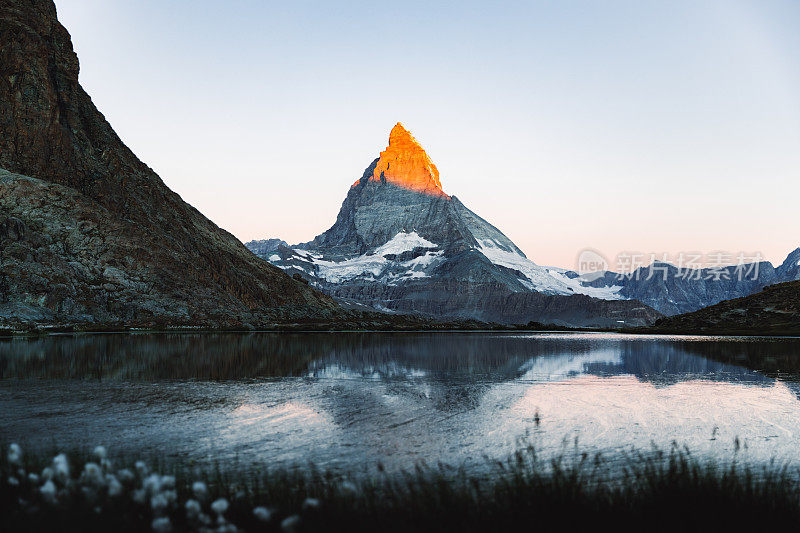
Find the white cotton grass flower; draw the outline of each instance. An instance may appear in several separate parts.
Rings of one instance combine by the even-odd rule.
[[[102,469],[98,464],[91,462],[85,464],[83,472],[81,476],[81,481],[95,486],[99,486],[103,485],[105,480]]]
[[[157,533],[168,533],[172,531],[172,525],[170,519],[167,517],[160,517],[153,520],[151,524],[152,530]]]
[[[291,533],[297,531],[298,527],[300,526],[301,520],[300,516],[295,514],[288,517],[284,519],[281,523],[281,527],[284,532]]]
[[[202,481],[197,481],[193,483],[192,488],[193,493],[197,499],[201,501],[205,499],[208,495],[208,489],[206,484]]]
[[[156,494],[161,491],[161,476],[155,473],[148,476],[144,479],[142,483],[142,487],[147,493],[151,495]]]
[[[129,469],[122,469],[117,472],[117,478],[122,482],[132,482],[135,478],[135,474]]]
[[[184,508],[185,507],[187,518],[191,520],[195,520],[198,519],[202,511],[201,503],[194,499],[190,499],[185,502]]]
[[[154,513],[158,514],[165,510],[168,506],[169,502],[167,498],[164,494],[159,493],[151,497],[150,504],[151,508],[154,512]]]
[[[55,503],[56,501],[57,490],[55,485],[52,480],[47,480],[40,488],[39,490],[44,500],[50,503]]]
[[[164,475],[166,476],[161,476],[160,481],[161,487],[165,489],[175,489],[176,480],[174,476],[168,475]]]
[[[302,505],[302,510],[311,510],[318,509],[321,504],[319,499],[313,498],[306,498]]]
[[[107,459],[107,449],[103,446],[98,446],[93,449],[93,454],[97,460],[102,462],[103,460]]]
[[[138,489],[134,491],[132,495],[132,499],[136,502],[140,504],[144,504],[146,499],[147,494],[146,490],[142,489]]]
[[[142,461],[137,461],[134,466],[135,466],[135,470],[136,470],[140,477],[145,477],[149,471],[149,469],[146,463]]]
[[[17,478],[13,476],[9,476],[7,480],[8,484],[11,486],[19,486],[20,482]]]
[[[271,520],[272,514],[266,507],[260,506],[253,509],[253,515],[259,520],[263,522],[268,522]]]
[[[38,485],[40,478],[36,473],[29,473],[27,477],[30,484],[34,485]]]
[[[123,486],[117,478],[112,474],[106,474],[106,481],[108,492],[109,497],[116,497],[122,494],[124,490]]]
[[[9,447],[7,455],[7,459],[10,464],[15,466],[21,464],[22,456],[22,450],[20,446],[16,443],[12,443]]]
[[[348,496],[353,496],[357,495],[359,491],[357,485],[350,481],[343,481],[339,486],[339,490],[341,494]]]
[[[56,477],[63,482],[69,478],[70,469],[68,459],[66,455],[62,453],[53,458],[53,469]]]
[[[216,514],[220,516],[224,514],[229,508],[229,504],[227,500],[222,498],[216,500],[211,504],[211,508]]]
[[[167,490],[160,493],[160,494],[167,502],[167,507],[172,507],[176,503],[178,498],[176,490]]]
[[[54,478],[55,474],[53,468],[49,467],[45,467],[42,472],[41,477],[42,479],[47,480],[51,480]]]

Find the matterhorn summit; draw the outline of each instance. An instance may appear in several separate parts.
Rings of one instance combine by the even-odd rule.
[[[447,196],[442,189],[437,168],[418,141],[411,134],[399,121],[391,131],[387,148],[380,154],[372,174],[359,180],[352,186],[355,187],[365,178],[370,181],[388,183],[416,191],[436,196]]]
[[[341,301],[393,312],[416,313],[437,318],[473,318],[490,322],[523,323],[533,320],[579,325],[645,324],[658,313],[638,303],[624,302],[617,294],[619,287],[587,287],[562,270],[545,268],[534,263],[502,232],[470,210],[455,196],[444,192],[437,167],[421,145],[404,125],[398,122],[390,132],[388,145],[351,186],[332,227],[309,242],[287,247],[280,239],[250,242],[246,245],[256,254],[291,274],[298,274],[314,285]]]

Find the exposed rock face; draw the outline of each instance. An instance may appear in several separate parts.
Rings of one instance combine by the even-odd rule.
[[[258,255],[291,273],[305,277],[315,286],[344,301],[366,304],[385,311],[413,313],[440,318],[473,319],[510,324],[534,321],[583,326],[625,326],[648,324],[661,315],[638,302],[625,301],[606,288],[584,287],[579,281],[535,264],[503,233],[467,208],[456,197],[444,194],[436,167],[420,145],[402,125],[398,124],[391,130],[389,145],[350,189],[333,226],[310,242],[292,247],[275,245],[276,240],[250,242],[246,245]],[[588,297],[601,294],[607,301]]]
[[[395,285],[372,283],[355,284],[345,283],[328,288],[335,297],[364,302],[382,302],[383,306],[397,312],[465,319],[470,319],[507,324],[524,324],[531,321],[547,324],[566,325],[578,327],[618,328],[622,326],[650,325],[662,315],[638,301],[614,300],[604,300],[583,295],[562,296],[544,294],[528,290],[512,291],[503,278],[492,278],[489,269],[483,282],[479,273],[472,279],[445,277],[429,280],[411,281]]]
[[[375,182],[388,183],[410,190],[425,193],[435,196],[446,196],[440,183],[438,170],[423,148],[404,126],[398,122],[390,132],[389,146],[380,155],[370,176],[365,179]],[[352,186],[359,186],[361,179]]]
[[[499,249],[524,256],[520,250],[501,232],[466,208],[456,197],[445,194],[440,184],[438,170],[420,145],[399,122],[391,131],[388,146],[351,187],[334,224],[330,229],[302,247],[309,250],[320,250],[328,259],[339,260],[365,253],[388,242],[400,233],[415,233],[449,253],[456,253],[480,246],[478,239],[491,239]],[[266,241],[255,241],[247,245],[252,249]]]
[[[476,235],[495,238],[499,246],[508,251],[520,252],[516,246],[499,231],[472,213],[455,197],[422,193],[392,184],[376,182],[366,178],[350,189],[334,226],[304,247],[323,250],[328,257],[337,258],[364,253],[389,241],[400,232],[412,232],[451,251],[460,251],[478,246]]]
[[[285,241],[278,239],[266,239],[268,240],[254,241],[252,252],[257,255],[266,257],[273,254],[281,248],[290,246]]]
[[[78,83],[78,62],[67,31],[58,21],[52,0],[2,0],[0,10],[0,167],[8,170],[0,182],[0,276],[3,300],[0,322],[96,322],[133,325],[202,323],[213,326],[259,325],[285,320],[324,319],[336,316],[340,309],[331,299],[256,258],[231,235],[216,226],[164,185],[160,178],[136,157],[121,141]]]
[[[800,280],[800,247],[792,252],[777,270],[777,275],[780,280],[785,281],[791,281]]]
[[[306,318],[316,295],[312,295],[298,314],[278,292],[282,289],[291,294],[298,283],[282,274],[275,276],[273,303],[268,307],[250,309],[238,297],[220,290],[218,285],[195,281],[204,274],[202,266],[183,265],[175,250],[164,247],[162,237],[147,229],[118,218],[106,208],[72,188],[0,170],[0,315],[4,322],[53,324],[74,323],[139,326],[156,325],[206,325],[216,327],[237,327],[246,324],[258,325],[276,321]],[[265,290],[260,279],[248,281],[250,291]]]

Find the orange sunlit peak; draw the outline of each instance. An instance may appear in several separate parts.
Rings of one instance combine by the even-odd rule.
[[[373,174],[369,177],[369,181],[379,182],[383,181],[408,189],[432,195],[450,197],[444,193],[440,182],[438,170],[419,142],[415,139],[402,123],[398,122],[391,130],[388,147],[381,153]]]

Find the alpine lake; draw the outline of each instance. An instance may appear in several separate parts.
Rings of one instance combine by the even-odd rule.
[[[613,460],[633,451],[683,446],[697,456],[729,461],[799,463],[800,449],[800,338],[647,336],[600,333],[441,332],[433,333],[335,333],[80,334],[0,340],[0,424],[5,442],[17,442],[30,451],[87,450],[102,444],[112,453],[230,469],[314,467],[353,474],[408,470],[419,464],[455,465],[477,472],[489,462],[507,457],[521,446],[533,446],[542,455],[587,451]]]

